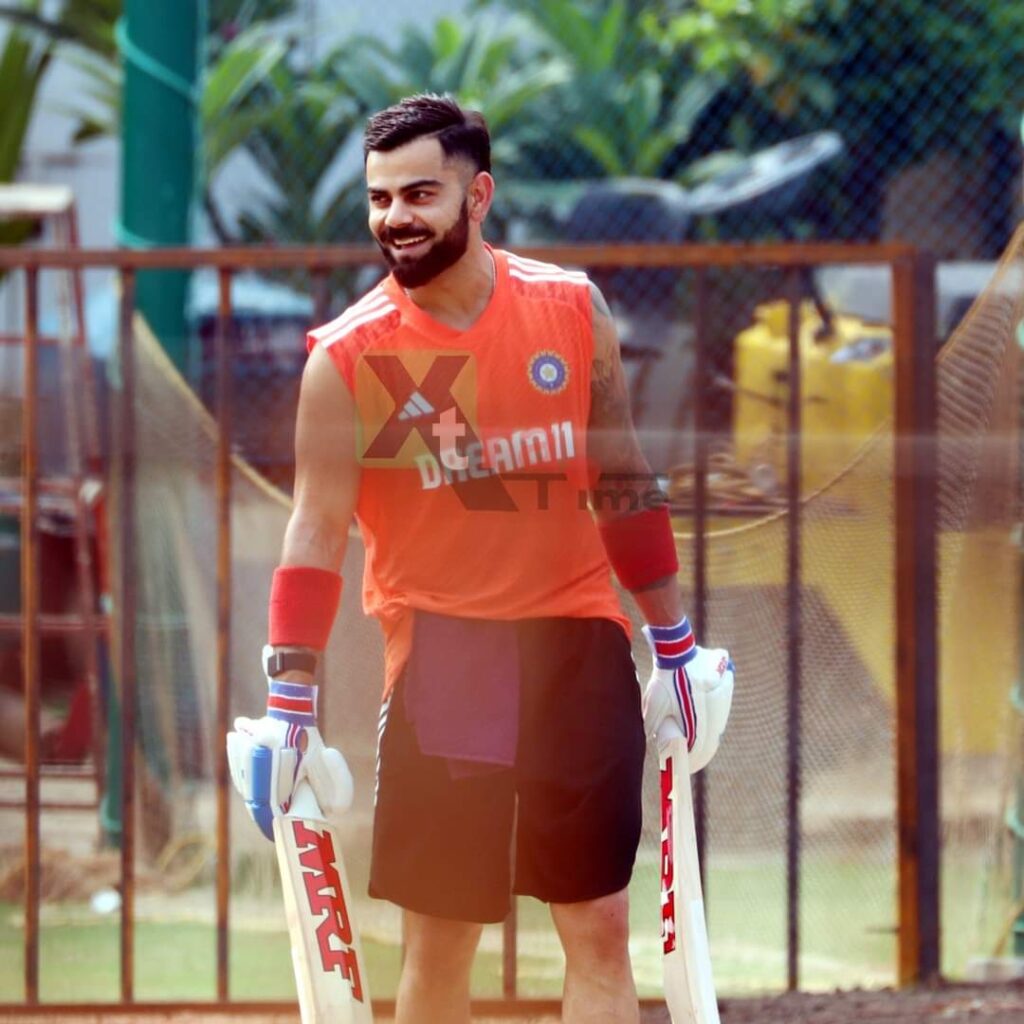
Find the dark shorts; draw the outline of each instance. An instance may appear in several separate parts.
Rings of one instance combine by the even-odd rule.
[[[497,923],[509,913],[511,891],[550,902],[569,903],[598,898],[622,890],[629,882],[640,837],[642,776],[645,747],[639,692],[629,642],[621,627],[608,619],[528,619],[516,624],[520,671],[520,717],[515,766],[468,777],[454,777],[445,758],[423,756],[409,722],[399,681],[383,712],[369,893],[425,915],[462,920]]]

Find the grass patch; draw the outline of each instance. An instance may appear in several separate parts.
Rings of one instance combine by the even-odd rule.
[[[40,994],[43,1002],[117,1002],[120,998],[119,961],[119,930],[116,916],[87,921],[88,907],[67,905],[40,928]],[[216,996],[216,932],[210,923],[185,921],[135,922],[135,998],[141,1001],[213,1000]],[[290,1000],[296,998],[287,933],[284,929],[233,929],[230,934],[230,994],[238,1000]],[[23,939],[20,908],[0,904],[0,1002],[19,1002],[24,998]],[[371,993],[377,997],[394,997],[402,956],[396,944],[364,939],[363,944]],[[477,995],[495,997],[501,994],[501,954],[482,952],[475,963],[473,985]]]
[[[877,987],[894,983],[896,951],[896,899],[894,866],[877,858],[846,859],[819,855],[805,860],[801,877],[801,986],[806,989]],[[727,995],[781,990],[785,984],[785,876],[782,858],[741,861],[720,857],[714,864],[707,883],[712,952],[718,989]],[[149,1001],[204,1000],[215,998],[215,930],[212,924],[212,897],[205,903],[190,893],[188,912],[172,899],[165,900],[161,920],[141,919],[136,922],[136,998]],[[44,1002],[118,1001],[118,916],[96,917],[83,905],[45,906],[40,930],[40,991]],[[295,997],[287,935],[276,894],[265,901],[266,912],[232,918],[230,991],[234,998],[248,1000],[289,1000]],[[561,990],[563,962],[547,908],[532,899],[519,900],[519,992],[524,996],[557,997]],[[945,971],[953,978],[961,973],[968,957],[977,954],[977,922],[970,920],[983,874],[980,860],[944,865],[943,931]],[[639,989],[643,996],[658,996],[661,982],[658,864],[646,861],[638,865],[631,891],[632,956]],[[20,906],[0,903],[0,1002],[19,1002],[23,997],[23,932]],[[400,947],[379,930],[363,936],[370,991],[376,997],[393,998],[400,968]],[[473,988],[478,997],[501,996],[500,928],[490,928],[475,965]]]

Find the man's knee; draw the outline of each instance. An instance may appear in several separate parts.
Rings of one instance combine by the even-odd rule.
[[[483,926],[476,923],[437,918],[405,910],[404,918],[405,968],[435,978],[449,978],[468,971],[472,964]]]
[[[568,960],[579,959],[602,964],[616,963],[628,957],[629,923],[628,891],[624,889],[619,892],[593,900],[569,904],[552,904],[551,912]]]

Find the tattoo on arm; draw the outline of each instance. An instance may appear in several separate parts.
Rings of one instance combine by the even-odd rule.
[[[588,447],[604,478],[618,477],[627,487],[629,478],[650,481],[652,473],[636,437],[629,406],[629,394],[610,310],[599,290],[591,286],[594,333],[594,351],[591,372],[591,405],[588,429]],[[648,487],[641,484],[641,491]]]

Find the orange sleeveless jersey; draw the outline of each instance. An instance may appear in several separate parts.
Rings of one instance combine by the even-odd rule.
[[[389,277],[334,321],[309,333],[308,347],[323,344],[356,399],[361,477],[356,515],[366,548],[363,599],[365,611],[380,618],[386,641],[386,691],[392,687],[408,657],[413,609],[474,618],[509,620],[550,616],[611,618],[630,630],[610,580],[610,568],[588,504],[586,441],[593,343],[589,284],[585,275],[492,249],[496,273],[494,293],[483,314],[468,331],[458,331],[432,319]]]

